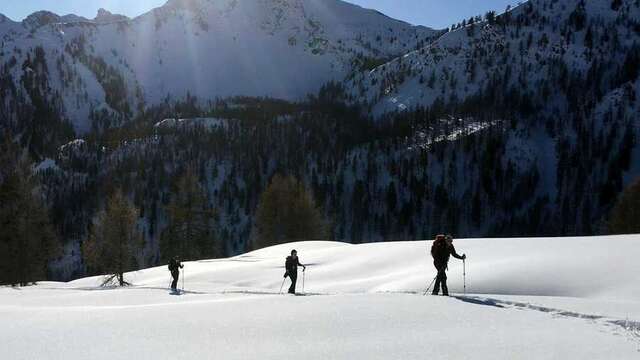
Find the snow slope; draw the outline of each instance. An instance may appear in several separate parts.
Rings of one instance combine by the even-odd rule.
[[[7,325],[0,327],[5,352],[13,359],[134,359],[176,358],[272,359],[295,355],[309,359],[421,359],[425,358],[442,359],[636,359],[640,350],[640,285],[637,281],[640,235],[610,237],[578,238],[456,240],[457,250],[468,255],[467,283],[470,294],[446,298],[421,295],[434,273],[426,253],[430,242],[407,242],[354,245],[326,242],[305,242],[272,247],[234,258],[186,263],[186,292],[181,296],[171,296],[166,289],[170,277],[165,266],[127,274],[134,286],[124,289],[97,289],[100,278],[87,278],[68,283],[46,283],[23,289],[0,288],[0,314]],[[283,259],[295,247],[308,268],[305,278],[305,296],[277,295],[283,272]],[[462,289],[462,263],[452,259],[449,274],[451,291],[460,295]]]
[[[483,91],[492,78],[503,73],[505,68],[509,68],[509,74],[501,85],[504,89],[512,86],[528,89],[539,87],[548,81],[550,69],[559,60],[574,72],[586,72],[593,63],[594,54],[611,58],[618,61],[623,60],[630,47],[638,41],[638,33],[634,28],[640,18],[640,6],[634,0],[623,0],[621,9],[613,10],[610,0],[529,0],[522,3],[502,16],[505,26],[477,20],[449,32],[422,48],[403,55],[370,71],[360,73],[346,84],[357,101],[371,105],[374,113],[378,115],[391,112],[400,112],[420,106],[430,106],[438,99],[446,101],[452,98],[463,100]],[[576,9],[581,9],[586,19],[603,28],[603,32],[620,34],[620,47],[615,54],[604,49],[609,40],[604,36],[596,40],[594,51],[583,39],[587,32],[587,28],[576,30],[575,34],[566,29],[576,16]],[[564,36],[566,31],[573,36]],[[519,24],[517,19],[524,19]]]
[[[497,137],[504,151],[496,151],[488,146],[470,150],[465,141],[439,146],[438,156],[430,157],[424,172],[431,177],[426,188],[446,187],[446,198],[453,201],[453,213],[462,217],[475,213],[476,220],[461,220],[455,233],[475,236],[508,230],[505,234],[568,234],[594,234],[607,216],[605,209],[614,205],[616,196],[601,192],[609,181],[622,190],[640,175],[636,164],[640,164],[638,143],[624,140],[638,138],[640,103],[635,96],[640,90],[637,73],[625,78],[619,75],[640,44],[640,3],[632,0],[530,0],[495,18],[466,20],[454,29],[422,48],[395,59],[370,71],[359,73],[346,83],[353,101],[368,105],[371,113],[383,119],[396,116],[418,124],[413,149],[423,149],[447,137],[440,125],[431,130],[435,120],[429,114],[440,114],[446,125],[448,116],[480,120],[487,124],[497,121],[497,126],[469,139],[471,144]],[[516,174],[504,182],[510,186],[525,178],[527,190],[484,190],[501,187],[500,173],[507,167]],[[509,204],[503,212],[492,205],[495,193],[510,195],[494,204]],[[405,204],[398,206],[415,207],[415,190],[407,192]],[[608,135],[612,141],[601,150],[604,156],[591,156]],[[579,85],[570,90],[560,74],[565,74]],[[587,89],[594,84],[601,84],[592,96]],[[497,160],[477,161],[497,154]],[[422,203],[438,205],[430,198]],[[580,112],[583,107],[591,108],[584,114]],[[520,223],[511,228],[511,220]],[[441,179],[453,179],[449,184]],[[629,162],[617,162],[629,158]]]

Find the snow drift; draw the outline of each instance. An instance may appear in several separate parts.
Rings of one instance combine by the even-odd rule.
[[[640,300],[640,284],[636,281],[640,268],[640,236],[610,236],[606,237],[502,239],[471,239],[454,241],[457,252],[467,254],[467,290],[474,293],[485,294],[579,297],[589,298]],[[305,242],[285,244],[256,251],[229,259],[186,262],[186,287],[192,290],[221,292],[230,290],[277,291],[281,282],[285,258],[293,248],[298,250],[301,262],[308,265],[306,291],[329,294],[342,293],[421,292],[436,274],[429,253],[431,241],[410,242],[351,244],[328,242]],[[142,286],[166,286],[169,275],[165,265],[157,268],[131,273],[128,278],[135,284]],[[454,293],[463,293],[463,270],[462,261],[451,258],[448,272],[450,289]],[[88,278],[71,282],[65,286],[86,287],[99,285],[101,278]]]

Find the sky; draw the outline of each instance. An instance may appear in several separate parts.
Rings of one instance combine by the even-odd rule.
[[[503,11],[508,4],[515,5],[518,0],[347,0],[351,2],[369,8],[375,9],[391,17],[418,25],[423,25],[435,28],[443,28],[475,15],[480,15],[490,10]],[[63,16],[71,13],[89,18],[94,18],[99,8],[104,8],[112,12],[134,17],[164,4],[167,0],[0,0],[0,13],[5,15],[14,20],[20,21],[33,12],[41,10],[48,10]]]

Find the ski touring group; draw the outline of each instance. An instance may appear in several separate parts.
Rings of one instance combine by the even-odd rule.
[[[457,253],[453,243],[453,237],[450,235],[437,235],[431,246],[430,253],[433,260],[433,264],[437,272],[436,276],[427,288],[426,295],[430,289],[432,284],[434,284],[433,288],[432,295],[439,295],[441,288],[443,296],[449,296],[446,271],[448,270],[448,264],[451,256],[464,262],[466,259],[466,254],[460,255]],[[298,267],[301,266],[304,275],[307,267],[301,263],[297,255],[297,250],[294,249],[286,259],[284,267],[285,267],[284,279],[280,288],[280,294],[287,278],[292,282],[287,292],[290,294],[296,294],[296,287],[298,276]],[[172,292],[177,293],[181,292],[177,288],[181,269],[185,268],[178,256],[171,258],[168,267],[172,277],[171,288]],[[184,274],[183,276],[183,291],[184,289]],[[465,292],[466,290],[466,279],[465,281]]]

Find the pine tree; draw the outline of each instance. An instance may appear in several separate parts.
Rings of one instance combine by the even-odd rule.
[[[611,9],[617,11],[622,5],[622,0],[612,0],[611,7]]]
[[[609,223],[610,232],[614,234],[636,234],[640,233],[640,222],[638,221],[640,218],[640,178],[639,178],[623,192],[619,200],[612,211]]]
[[[178,180],[170,202],[167,208],[169,224],[162,234],[160,247],[162,261],[167,261],[172,257],[178,255],[183,259],[196,259],[209,258],[222,255],[215,238],[212,223],[216,213],[207,205],[206,194],[197,177],[192,169],[188,169]]]
[[[124,278],[124,273],[136,269],[137,259],[144,245],[142,235],[137,226],[138,211],[124,195],[118,189],[107,201],[106,209],[96,216],[89,238],[83,245],[82,249],[85,260],[90,272],[96,272],[105,274],[103,285],[112,284],[115,280],[121,286],[129,285]]]
[[[312,196],[301,182],[290,176],[284,177],[279,175],[275,175],[266,190],[262,193],[255,217],[252,235],[254,248],[261,248],[297,240],[324,239],[327,235],[327,225]]]
[[[31,171],[30,161],[26,157],[21,155],[11,159],[7,155],[12,144],[3,144],[2,148],[4,155],[0,172],[0,236],[0,284],[20,285],[24,286],[37,281],[47,279],[47,267],[49,260],[58,255],[60,251],[54,231],[49,221],[48,213],[44,205],[38,189],[38,183]]]

